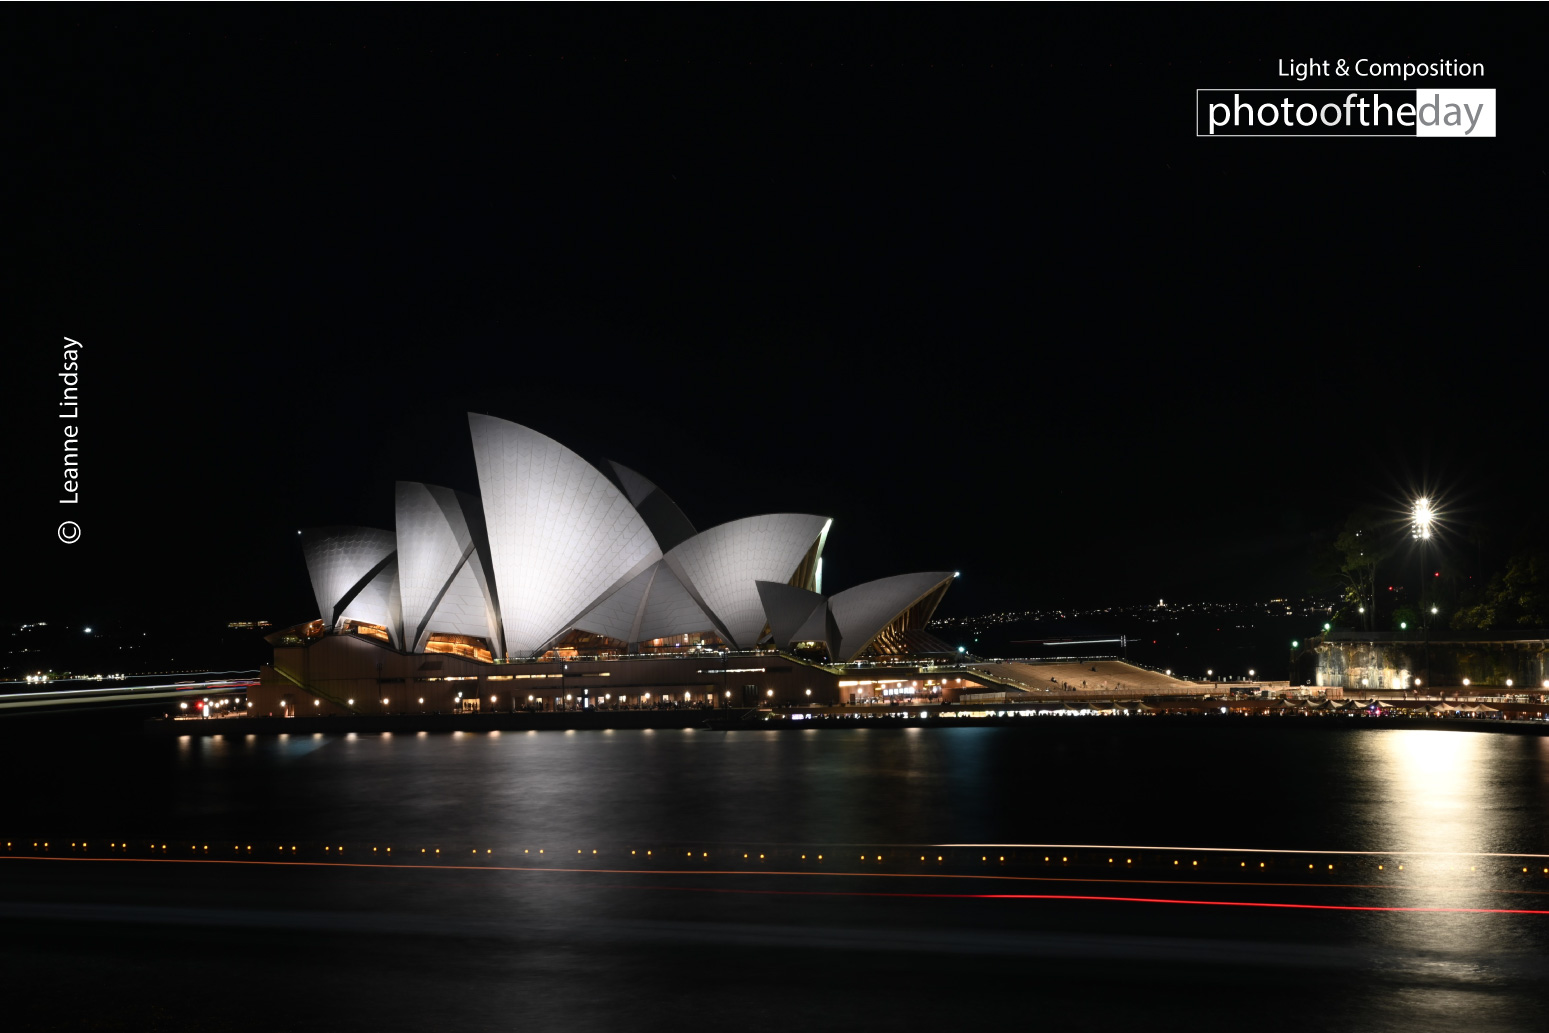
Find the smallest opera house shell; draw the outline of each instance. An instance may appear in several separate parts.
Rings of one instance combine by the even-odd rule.
[[[746,517],[700,531],[662,490],[642,475],[610,460],[595,464],[541,433],[497,417],[469,414],[480,492],[478,496],[416,481],[395,486],[395,528],[329,527],[302,531],[303,550],[320,618],[269,636],[276,655],[253,694],[254,714],[443,712],[464,709],[553,709],[849,702],[850,692],[839,683],[843,664],[859,659],[900,660],[952,652],[924,628],[955,576],[952,572],[915,573],[880,579],[829,596],[822,593],[822,556],[832,520],[818,515],[783,513]]]

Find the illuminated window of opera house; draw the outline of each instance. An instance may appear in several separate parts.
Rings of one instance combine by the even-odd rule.
[[[464,635],[437,633],[430,636],[425,647],[426,653],[438,653],[451,654],[487,663],[492,662],[492,653],[484,639]]]
[[[725,650],[729,648],[719,636],[712,632],[705,631],[665,637],[641,642],[639,651],[643,654],[657,654],[706,650]]]

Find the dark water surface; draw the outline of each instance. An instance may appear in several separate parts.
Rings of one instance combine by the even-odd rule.
[[[31,736],[5,729],[3,836],[15,845],[0,869],[0,919],[15,1028],[172,1029],[778,1029],[1020,1022],[1074,1029],[1548,1029],[1549,913],[1549,860],[1549,800],[1549,740],[1451,731],[1089,720],[1007,728],[323,735],[154,741],[109,734]],[[211,865],[206,858],[299,862]],[[1390,908],[1478,908],[1483,914]]]

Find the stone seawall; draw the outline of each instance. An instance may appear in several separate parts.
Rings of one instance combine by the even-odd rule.
[[[1537,639],[1502,641],[1425,641],[1421,639],[1395,641],[1341,640],[1308,642],[1315,659],[1314,685],[1322,687],[1340,687],[1350,692],[1383,692],[1416,688],[1416,678],[1422,687],[1439,689],[1462,686],[1465,680],[1473,687],[1499,688],[1503,692],[1544,692],[1544,681],[1549,678],[1549,644]]]

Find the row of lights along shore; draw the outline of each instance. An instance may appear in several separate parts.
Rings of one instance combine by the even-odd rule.
[[[1045,865],[1068,865],[1081,863],[1078,855],[1068,854],[1057,855],[1047,854],[1040,857]],[[410,858],[441,856],[443,852],[440,847],[420,847],[416,855],[412,847],[406,852]],[[170,844],[150,842],[143,847],[154,855],[176,857],[176,852],[169,855]],[[1246,870],[1256,865],[1255,870],[1263,870],[1277,863],[1269,861],[1257,861],[1238,860],[1238,870]],[[1200,859],[1191,858],[1186,866],[1182,859],[1173,857],[1169,867],[1192,870],[1202,867]],[[1106,856],[1106,865],[1134,866],[1136,859],[1132,856]],[[108,854],[121,856],[131,848],[128,842],[109,841]],[[1001,853],[991,854],[985,853],[978,856],[979,863],[1006,863],[1008,855]],[[326,844],[320,848],[324,854],[336,857],[344,855],[346,849],[344,845]],[[57,848],[49,840],[35,840],[30,843],[33,850],[50,853]],[[209,844],[190,843],[189,848],[200,860],[211,851]],[[949,861],[972,860],[971,854],[965,858],[956,855],[934,854],[934,863],[940,864]],[[826,854],[793,850],[793,854],[798,853],[801,861],[815,860],[822,863]],[[1322,870],[1335,871],[1337,866],[1351,868],[1360,867],[1354,862],[1347,860],[1341,862],[1325,862]],[[300,846],[278,844],[275,849],[287,858],[298,854]],[[701,861],[708,860],[711,855],[709,851],[684,850],[683,858],[691,860],[697,856]],[[383,860],[394,852],[391,846],[372,846],[369,850]],[[630,849],[630,856],[636,858],[654,858],[656,852],[652,849]],[[233,844],[232,849],[244,858],[253,854],[253,845]],[[861,853],[857,859],[862,862],[883,862],[886,855]],[[11,840],[5,843],[7,852],[14,854],[18,848],[25,851],[28,843]],[[72,852],[89,850],[89,841],[71,841],[68,846]],[[600,850],[577,848],[576,854],[585,857],[599,857]],[[1017,856],[1014,852],[1011,859],[1036,863],[1039,859],[1038,854]],[[1230,863],[1208,858],[1206,866],[1216,868],[1223,863],[1230,870]],[[1464,865],[1447,863],[1439,866],[1443,871],[1460,870]],[[932,863],[932,856],[928,853],[919,855],[919,862]],[[662,851],[665,860],[677,857],[676,850]],[[743,851],[740,859],[754,861],[753,852]],[[534,857],[533,848],[523,848],[523,855],[529,858]],[[1307,862],[1307,870],[1320,870],[1317,862]],[[768,861],[768,854],[760,852],[755,856],[758,861]],[[1376,871],[1387,871],[1387,863],[1376,863]],[[1087,863],[1100,863],[1101,854],[1087,859]],[[485,857],[493,857],[493,848],[487,848],[482,852]],[[479,848],[470,848],[470,854],[476,857],[480,855]],[[1479,865],[1468,865],[1469,872],[1478,872]],[[1529,873],[1532,866],[1520,866],[1521,873]],[[1401,862],[1394,867],[1398,871],[1405,871],[1405,864]],[[266,848],[260,847],[259,857],[267,857]],[[546,848],[537,848],[536,855],[546,855]],[[1541,873],[1549,876],[1549,867],[1542,867]],[[1154,858],[1156,863],[1165,863],[1165,858]],[[220,860],[223,856],[218,849],[215,857]],[[365,847],[357,847],[358,852],[365,853]],[[1387,856],[1373,853],[1372,857]],[[405,852],[400,850],[399,857],[403,857]],[[449,848],[447,856],[454,856]],[[1169,851],[1157,851],[1168,855]]]

